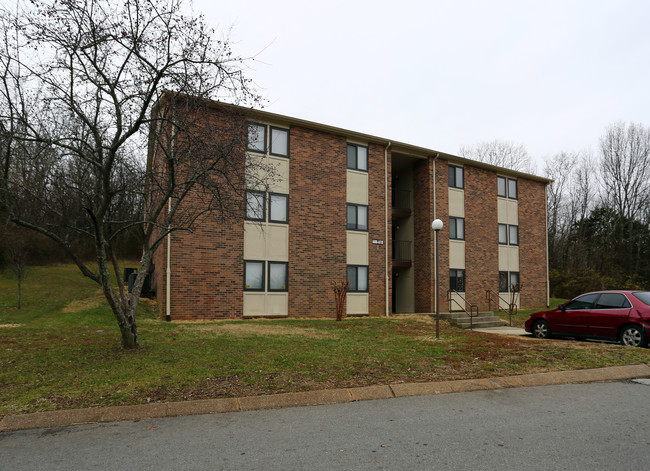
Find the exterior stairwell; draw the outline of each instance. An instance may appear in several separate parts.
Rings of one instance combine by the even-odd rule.
[[[448,320],[454,326],[465,329],[474,328],[499,327],[507,324],[508,323],[502,320],[492,312],[479,312],[470,319],[470,316],[465,311],[460,311],[456,312],[440,312],[440,318]]]
[[[446,300],[449,306],[449,312],[444,313],[440,313],[440,318],[449,320],[452,325],[463,329],[476,328],[499,327],[507,324],[503,321],[492,312],[479,312],[478,305],[467,301],[463,293],[451,289],[447,291]]]

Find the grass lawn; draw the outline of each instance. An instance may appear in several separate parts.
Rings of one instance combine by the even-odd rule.
[[[305,319],[243,320],[195,323],[165,322],[155,317],[155,305],[145,299],[140,305],[138,320],[141,348],[135,351],[122,351],[117,325],[97,286],[82,277],[71,264],[29,268],[23,291],[23,309],[16,310],[16,282],[8,273],[0,274],[0,415],[69,408],[251,395],[380,384],[497,376],[549,371],[645,363],[650,362],[650,349],[637,349],[610,344],[497,336],[455,329],[441,322],[441,340],[435,340],[435,322],[427,316],[396,316],[389,318],[348,318],[341,322],[330,319]],[[517,315],[517,323],[528,317],[528,311]]]

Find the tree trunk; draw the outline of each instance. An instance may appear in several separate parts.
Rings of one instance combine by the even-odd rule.
[[[120,329],[122,337],[122,347],[125,349],[135,349],[139,347],[139,343],[137,330],[137,326],[133,315],[127,315],[125,321],[125,322],[119,324]]]

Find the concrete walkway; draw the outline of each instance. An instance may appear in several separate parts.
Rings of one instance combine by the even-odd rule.
[[[519,387],[595,382],[606,382],[644,378],[650,378],[650,365],[637,365],[521,375],[515,376],[421,383],[403,383],[353,388],[314,391],[250,397],[215,399],[96,408],[64,410],[4,416],[0,422],[0,432],[91,423],[120,421],[147,418],[206,414],[340,403],[378,399]]]

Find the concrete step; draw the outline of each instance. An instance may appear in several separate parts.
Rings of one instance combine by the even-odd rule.
[[[507,323],[498,319],[494,320],[473,320],[470,324],[470,320],[454,323],[455,326],[463,329],[476,328],[498,327],[505,326]]]
[[[467,313],[460,311],[462,312],[450,312],[440,313],[440,317],[443,319],[447,319],[454,326],[465,329],[476,328],[497,327],[506,325],[506,322],[501,320],[498,316],[495,316],[493,312],[481,312],[477,315],[473,316],[471,320]]]
[[[468,318],[467,314],[463,311],[455,311],[451,312],[440,312],[439,314],[441,319],[449,319]],[[479,312],[478,317],[487,316],[491,317],[495,314],[492,312]],[[474,318],[477,317],[475,314]]]

